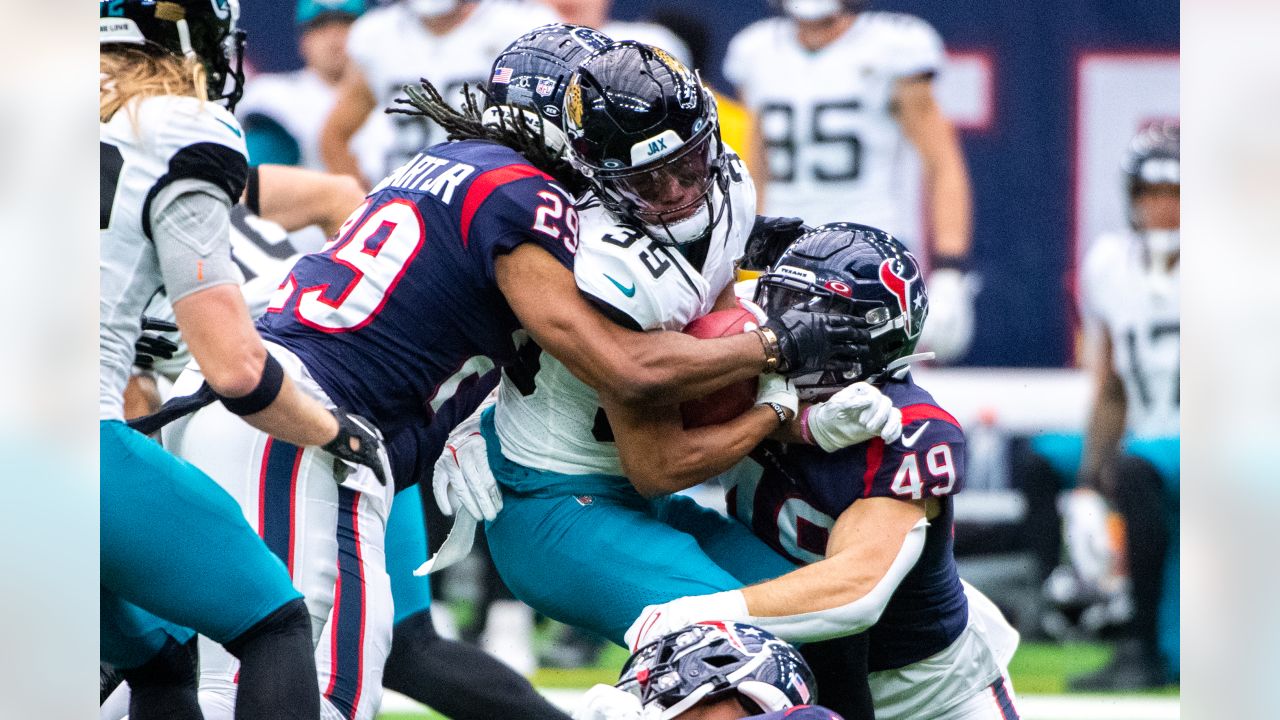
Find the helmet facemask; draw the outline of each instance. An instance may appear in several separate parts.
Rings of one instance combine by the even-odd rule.
[[[708,237],[711,231],[724,217],[729,205],[728,176],[724,169],[725,153],[714,114],[710,121],[689,140],[655,160],[635,167],[616,170],[579,167],[589,177],[604,207],[634,224],[659,243],[676,246],[698,242]],[[641,146],[632,149],[633,160],[646,153],[661,152],[661,146],[680,143],[675,131],[668,130]]]

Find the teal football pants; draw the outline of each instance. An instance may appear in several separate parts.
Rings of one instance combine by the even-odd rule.
[[[431,606],[430,576],[415,577],[412,572],[428,559],[429,548],[425,524],[425,512],[423,504],[427,499],[422,493],[423,489],[418,484],[398,493],[389,516],[385,541],[386,568],[390,578],[394,609],[394,623],[398,624],[402,620]]]
[[[234,500],[198,468],[166,452],[161,446],[118,421],[101,421],[100,426],[100,587],[101,659],[119,668],[138,667],[150,659],[170,637],[185,643],[196,631],[220,643],[232,640],[288,602],[302,596],[293,588],[284,565],[250,528]]]
[[[598,475],[568,475],[534,470],[509,461],[502,455],[489,410],[482,419],[482,430],[488,449],[490,467],[504,491],[504,506],[494,521],[486,524],[486,534],[494,564],[513,594],[533,608],[561,622],[591,630],[622,646],[624,633],[647,605],[667,602],[680,597],[735,589],[787,573],[796,567],[755,537],[748,528],[679,494],[652,501],[643,499],[623,478]]]

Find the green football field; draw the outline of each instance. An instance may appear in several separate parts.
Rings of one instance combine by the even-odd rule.
[[[1066,694],[1066,678],[1102,667],[1109,659],[1110,649],[1105,645],[1082,643],[1065,644],[1049,643],[1022,643],[1009,668],[1018,696],[1060,696]],[[594,684],[612,682],[626,657],[626,652],[621,648],[609,645],[596,666],[569,670],[541,669],[532,678],[534,685],[543,690],[584,690]],[[1149,717],[1176,717],[1176,707],[1169,716],[1169,707],[1175,704],[1179,689],[1176,684],[1162,689],[1132,696],[1152,698],[1158,711],[1164,707],[1163,714],[1153,714]],[[379,715],[380,720],[438,720],[444,716],[430,712],[411,712],[389,711]],[[1123,696],[1109,696],[1113,701]]]

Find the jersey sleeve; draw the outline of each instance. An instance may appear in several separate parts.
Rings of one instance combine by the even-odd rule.
[[[904,78],[920,75],[936,75],[942,68],[945,57],[945,48],[941,36],[928,22],[910,15],[893,14],[890,27],[896,36],[893,46],[895,50],[890,56],[895,77]]]
[[[371,75],[377,61],[379,38],[386,15],[394,11],[392,5],[372,10],[359,18],[351,25],[346,42],[346,51],[351,60],[365,77],[366,82],[372,82]]]
[[[903,406],[903,435],[894,443],[885,443],[878,438],[868,443],[866,472],[864,477],[863,497],[888,497],[908,501],[953,495],[961,491],[964,483],[965,451],[964,435],[958,423],[942,409],[928,403]]]
[[[244,190],[248,172],[247,152],[242,130],[237,120],[221,106],[191,98],[155,98],[145,106],[140,117],[142,137],[155,137],[154,151],[167,159],[166,171],[158,177],[148,193],[142,213],[144,233],[151,237],[151,205],[156,196],[173,182],[191,180],[208,183],[225,193],[230,203],[237,202]]]
[[[574,265],[575,279],[580,291],[609,317],[619,324],[634,330],[645,331],[663,328],[664,315],[655,295],[652,283],[639,276],[634,246],[642,247],[649,241],[640,231],[623,226],[611,226],[597,230],[591,230],[592,235],[583,242]]]
[[[759,34],[760,26],[754,23],[736,34],[731,40],[728,46],[722,68],[722,74],[738,95],[740,99],[746,91],[745,85],[750,71],[750,63],[752,52],[753,39]]]
[[[567,268],[572,270],[578,245],[577,211],[568,193],[528,166],[515,165],[497,169],[480,175],[468,188],[462,207],[462,233],[464,242],[475,251],[483,264],[483,271],[490,282],[496,282],[494,265],[498,257],[510,252],[523,243],[534,243],[548,252]]]

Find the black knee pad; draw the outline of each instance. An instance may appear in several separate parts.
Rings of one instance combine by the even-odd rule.
[[[164,685],[179,685],[196,682],[197,662],[196,640],[194,636],[188,643],[181,643],[169,637],[158,653],[146,663],[136,668],[121,671],[120,675],[135,688]]]
[[[270,636],[297,635],[306,638],[309,644],[311,636],[311,625],[310,616],[304,601],[299,597],[283,605],[237,637],[222,645],[234,656],[241,660],[244,649],[257,640]]]

